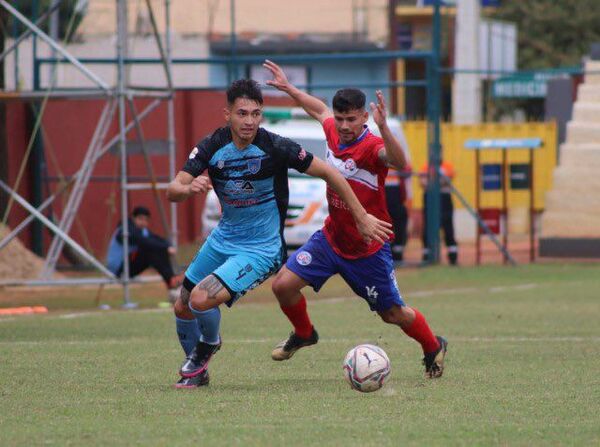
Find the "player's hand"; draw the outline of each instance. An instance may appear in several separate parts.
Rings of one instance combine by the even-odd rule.
[[[393,233],[392,228],[392,224],[381,220],[370,214],[366,214],[357,224],[358,230],[365,241],[365,242],[369,243],[374,240],[380,243],[384,243],[389,240],[390,237]]]
[[[382,126],[386,124],[387,111],[383,94],[381,90],[377,90],[376,93],[377,100],[377,104],[371,102],[370,106],[373,118],[373,119],[377,126]]]
[[[273,75],[273,79],[266,81],[266,84],[280,90],[284,91],[290,84],[288,79],[281,67],[275,63],[267,59],[263,64],[263,67],[270,71]]]
[[[190,194],[200,194],[205,193],[212,189],[209,178],[201,175],[193,179],[193,180],[189,186],[189,190]]]

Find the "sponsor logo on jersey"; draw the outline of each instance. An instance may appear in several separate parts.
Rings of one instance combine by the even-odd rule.
[[[261,164],[261,159],[259,158],[255,158],[257,159],[252,159],[248,161],[247,166],[251,174],[255,174],[260,170]]]
[[[305,266],[309,265],[312,261],[312,256],[309,252],[305,251],[301,251],[303,252],[299,252],[296,256],[296,259],[299,264],[303,266]]]
[[[194,147],[190,153],[188,158],[193,160],[198,153],[198,148],[196,147]]]
[[[250,194],[254,193],[255,189],[253,184],[249,181],[245,180],[229,180],[226,184],[224,190],[227,193],[232,195],[243,194]]]

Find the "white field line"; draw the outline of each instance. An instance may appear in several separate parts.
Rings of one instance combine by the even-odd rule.
[[[452,343],[456,342],[475,343],[554,343],[600,343],[600,336],[563,336],[551,337],[519,336],[477,337],[454,337],[450,336],[449,339]],[[141,337],[123,339],[85,340],[71,340],[67,341],[58,339],[50,340],[8,341],[0,341],[0,346],[27,346],[60,345],[82,346],[93,345],[121,345],[135,343],[149,343],[152,339]],[[227,339],[226,344],[234,345],[239,344],[271,344],[276,343],[281,340],[278,338],[257,338],[255,339]],[[356,338],[321,338],[318,343],[333,344],[347,344],[356,343]]]
[[[471,287],[444,289],[437,289],[417,291],[407,294],[408,300],[414,297],[429,297],[441,295],[454,295],[472,293],[484,291],[491,293],[503,293],[513,291],[528,290],[543,286],[546,284],[532,283],[526,283],[509,286],[499,286],[483,288]],[[114,309],[103,311],[98,310],[54,315],[43,315],[44,318],[55,319],[73,319],[91,316],[101,316],[108,312],[121,310],[116,306]],[[336,297],[312,300],[310,305],[329,304],[349,301],[361,298],[353,294],[348,296]],[[173,311],[169,308],[158,308],[154,309],[126,310],[129,312],[154,313],[169,312]],[[0,318],[0,323],[13,321],[18,319],[14,317]],[[249,303],[244,306],[261,306],[265,303]],[[25,315],[20,318],[30,317],[33,315]]]
[[[541,286],[541,284],[535,283],[527,283],[510,286],[503,286],[484,288],[470,287],[447,289],[439,289],[425,290],[412,292],[407,294],[408,299],[413,298],[437,296],[438,295],[456,295],[486,291],[490,293],[500,293],[512,291],[530,290]],[[352,300],[359,297],[353,295],[348,297],[334,297],[312,301],[311,305],[321,303],[337,303]]]

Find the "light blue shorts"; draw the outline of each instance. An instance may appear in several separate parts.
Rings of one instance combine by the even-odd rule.
[[[229,307],[248,291],[258,286],[274,273],[278,271],[282,264],[282,257],[280,256],[275,259],[257,253],[240,251],[234,255],[224,253],[217,248],[209,238],[202,246],[186,270],[185,276],[194,286],[212,273],[230,293],[232,298],[226,303]]]

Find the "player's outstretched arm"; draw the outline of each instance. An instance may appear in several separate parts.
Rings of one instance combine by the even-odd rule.
[[[357,225],[358,230],[367,243],[373,240],[383,243],[388,240],[392,233],[391,224],[387,222],[377,219],[374,215],[368,214],[356,196],[348,183],[340,173],[320,159],[315,157],[308,168],[305,172],[312,176],[322,178],[340,197],[348,206]]]
[[[194,177],[190,174],[181,170],[169,184],[167,190],[167,199],[173,202],[179,202],[184,200],[193,194],[200,194],[208,192],[212,187],[209,179],[205,176]]]
[[[333,116],[331,111],[324,102],[319,99],[300,90],[290,83],[280,66],[269,60],[265,60],[263,66],[272,73],[273,79],[265,83],[285,93],[291,97],[312,117],[322,123],[328,118]]]
[[[384,162],[399,170],[404,168],[407,164],[407,161],[401,145],[397,138],[394,136],[386,121],[387,115],[387,111],[384,98],[381,90],[376,90],[377,104],[370,103],[370,106],[373,118],[380,131],[382,139],[384,140],[384,147],[379,152],[379,158]]]

